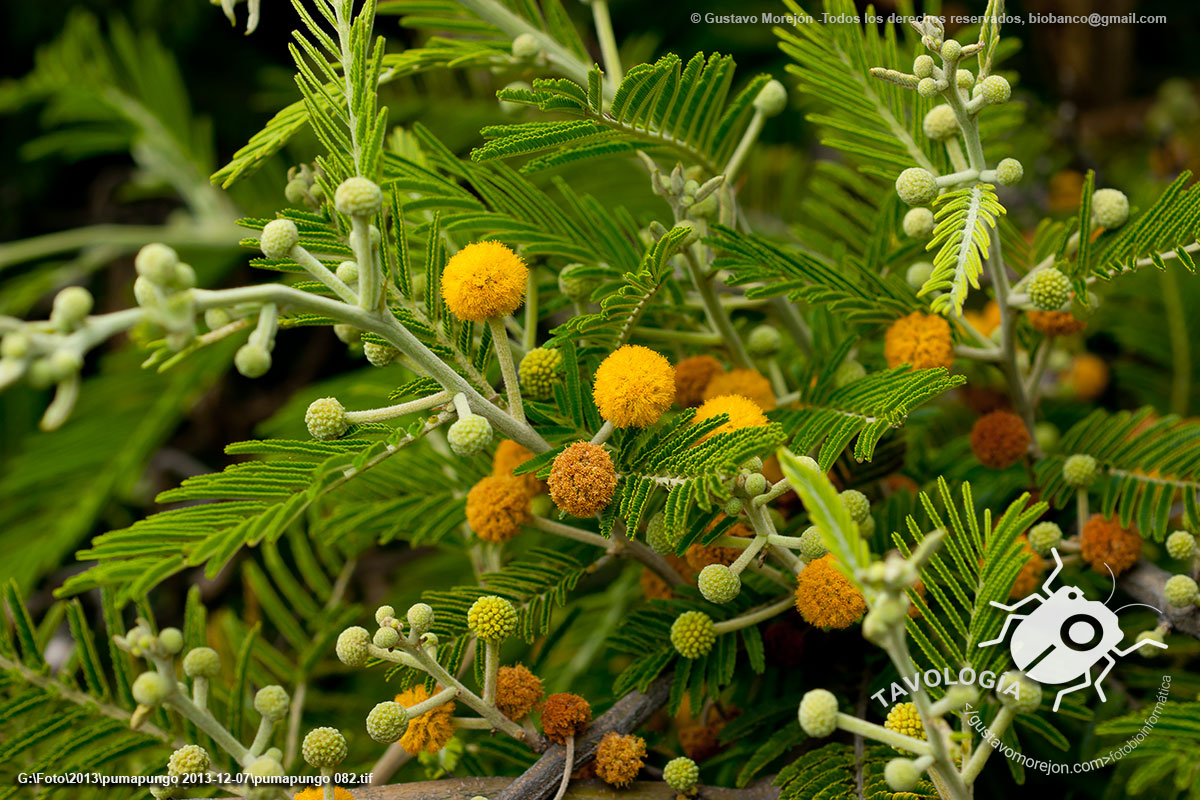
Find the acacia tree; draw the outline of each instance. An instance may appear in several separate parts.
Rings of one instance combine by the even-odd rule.
[[[935,17],[904,30],[818,21],[788,2],[797,24],[777,33],[813,122],[840,158],[814,168],[820,198],[793,237],[763,225],[738,196],[764,122],[786,108],[789,89],[771,76],[737,77],[727,55],[667,56],[623,69],[604,0],[591,2],[601,66],[559,2],[294,2],[298,102],[280,111],[212,180],[226,187],[252,174],[306,128],[324,151],[292,172],[275,219],[243,219],[255,265],[280,279],[230,288],[204,288],[173,246],[155,241],[137,250],[133,308],[99,315],[82,286],[61,290],[45,322],[4,317],[0,383],[55,389],[42,427],[63,426],[80,396],[85,355],[115,334],[133,331],[161,372],[187,371],[232,340],[240,374],[271,381],[274,341],[295,326],[324,326],[378,370],[376,407],[358,408],[362,392],[317,397],[303,415],[309,436],[230,443],[228,454],[249,457],[218,473],[190,478],[158,499],[179,505],[93,539],[44,620],[34,624],[13,583],[1,647],[5,773],[92,770],[160,776],[156,797],[205,792],[261,797],[301,795],[292,777],[324,778],[301,796],[335,800],[366,771],[380,784],[416,756],[429,777],[470,774],[492,799],[562,796],[580,766],[632,796],[970,796],[1000,740],[1019,749],[1031,734],[1066,750],[1091,701],[1044,690],[999,647],[1009,610],[1056,577],[1087,582],[1086,569],[1121,577],[1121,589],[1158,615],[1120,654],[1166,648],[1168,633],[1197,637],[1198,425],[1147,408],[1114,411],[1086,406],[1102,365],[1082,351],[1080,335],[1111,281],[1140,281],[1143,268],[1194,270],[1200,195],[1184,173],[1141,211],[1088,174],[1074,218],[1041,223],[1029,243],[1006,215],[1005,191],[1025,178],[1004,137],[1019,121],[997,23],[950,38]],[[405,76],[448,69],[536,75],[496,93],[514,120],[480,130],[481,145],[461,159],[421,125],[391,132],[380,88]],[[179,620],[155,619],[156,586],[193,569],[212,579],[237,568],[260,621],[250,626],[234,607],[210,615],[194,587]],[[550,170],[638,162],[660,215],[643,219],[581,192]],[[388,595],[371,616],[357,577],[382,552],[431,546],[457,567],[444,572],[417,559],[385,577]],[[1188,787],[1196,750],[1145,743],[1130,779]],[[421,47],[394,52],[374,30],[380,12],[435,32]],[[955,413],[972,384],[1001,386],[1003,400],[972,422]],[[993,685],[929,685],[918,674],[999,674]],[[1066,433],[1045,421],[1047,395],[1064,387],[1083,400],[1054,409]],[[1171,703],[1162,714],[1194,738],[1195,703]],[[51,670],[46,643],[65,622],[75,642]],[[1143,558],[1143,541],[1165,542],[1175,576]],[[433,796],[434,785],[395,785],[385,797]],[[910,681],[905,702],[877,687]],[[1113,689],[1135,708],[1145,691]],[[852,3],[830,1],[830,14],[853,14]],[[1099,729],[1119,735],[1140,716]],[[82,602],[99,589],[99,615]],[[676,720],[650,720],[664,706]]]

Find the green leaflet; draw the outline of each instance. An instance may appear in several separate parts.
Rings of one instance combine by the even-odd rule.
[[[937,313],[960,315],[970,287],[978,290],[984,260],[988,257],[990,242],[998,217],[1006,213],[990,184],[978,184],[968,188],[942,194],[934,201],[937,224],[932,237],[926,246],[927,250],[939,249],[933,260],[934,270],[919,292],[918,296],[944,292],[932,301],[932,309]]]

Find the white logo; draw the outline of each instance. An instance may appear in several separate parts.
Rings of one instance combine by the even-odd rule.
[[[1040,603],[1031,613],[1007,615],[998,638],[979,643],[979,648],[1003,642],[1013,622],[1017,624],[1009,647],[1015,665],[1031,679],[1042,684],[1059,685],[1082,679],[1079,683],[1065,687],[1058,692],[1053,707],[1056,712],[1065,694],[1093,685],[1102,702],[1107,700],[1100,684],[1116,663],[1114,656],[1124,656],[1145,645],[1166,649],[1166,644],[1146,638],[1124,649],[1118,647],[1123,637],[1116,613],[1104,603],[1085,599],[1079,587],[1065,586],[1053,590],[1050,585],[1064,566],[1056,549],[1051,549],[1056,566],[1041,587],[1045,595],[1035,592],[1012,605],[992,601],[991,605],[1011,613],[1032,602]],[[1101,661],[1106,662],[1093,682],[1090,669]]]

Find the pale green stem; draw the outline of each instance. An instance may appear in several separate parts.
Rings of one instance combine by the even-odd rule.
[[[781,369],[776,358],[773,357],[766,360],[767,371],[773,390],[777,397],[787,394],[787,384]]]
[[[207,710],[208,694],[208,679],[204,677],[196,677],[192,679],[192,703],[201,711]]]
[[[314,278],[332,290],[340,299],[349,304],[358,304],[357,294],[314,256],[299,245],[295,245],[288,254]]]
[[[495,706],[500,643],[496,641],[488,640],[485,643],[485,660],[483,700],[487,705]]]
[[[448,392],[443,391],[427,397],[382,408],[357,411],[349,411],[345,413],[346,420],[352,424],[359,424],[385,421],[432,408],[444,404],[450,399]]]
[[[726,184],[732,186],[734,178],[756,142],[765,123],[766,117],[764,113],[756,108],[749,124],[743,134],[735,150],[722,170]]]
[[[196,706],[193,702],[180,692],[177,686],[165,702],[194,724],[207,735],[220,747],[232,756],[240,764],[244,766],[249,763],[250,752],[207,711]]]
[[[526,354],[537,347],[537,336],[539,305],[538,287],[535,268],[529,268],[525,306],[525,321],[522,344]]]
[[[592,0],[591,4],[596,32],[600,47],[605,71],[614,87],[620,84],[623,77],[623,72],[611,22],[607,0]]]
[[[768,491],[754,498],[751,502],[752,505],[762,506],[781,496],[791,490],[790,484],[786,478],[784,478],[772,485]]]
[[[573,734],[566,738],[565,748],[564,771],[558,788],[553,800],[562,800],[566,793],[573,768],[575,744],[575,738]]]
[[[510,343],[502,319],[495,317],[487,319],[492,333],[493,342],[497,355],[509,401],[509,411],[519,423],[524,424],[525,418],[517,373],[512,354]]]
[[[945,141],[945,148],[954,169],[959,172],[969,169],[957,136]]]
[[[586,86],[591,63],[586,62],[575,55],[562,44],[539,28],[535,27],[496,0],[458,0],[459,4],[470,10],[482,19],[496,26],[513,38],[523,34],[528,34],[536,40],[549,61],[562,71],[565,75],[578,83]],[[605,85],[606,96],[611,97],[613,87]]]
[[[451,687],[442,690],[428,698],[405,709],[410,719],[417,717],[455,699],[459,693],[457,689]]]
[[[300,739],[299,734],[307,692],[307,683],[302,681],[297,684],[290,704],[288,724],[284,751],[285,767],[293,763],[297,753]]]
[[[724,620],[713,625],[714,634],[720,635],[743,629],[775,617],[793,607],[795,598],[789,595],[773,603],[751,611],[744,615]]]
[[[768,538],[768,543],[774,545],[791,549],[797,549],[801,546],[802,538],[776,534],[771,534]]]
[[[1087,489],[1084,487],[1079,487],[1076,492],[1077,518],[1078,533],[1081,534],[1089,518],[1089,502]]]
[[[148,242],[160,242],[176,248],[237,249],[239,240],[244,232],[238,225],[222,223],[218,224],[193,224],[173,226],[95,225],[67,230],[0,244],[0,271],[12,266],[67,252],[100,245],[109,246],[125,251],[136,250]]]
[[[748,545],[738,557],[730,566],[730,570],[736,575],[739,575],[758,554],[768,542],[768,536],[757,535],[750,541]]]
[[[382,276],[378,265],[372,253],[369,230],[370,226],[369,217],[355,214],[350,216],[352,227],[349,239],[350,245],[355,255],[358,266],[358,302],[361,308],[368,311],[378,310],[382,296]]]
[[[1003,705],[988,730],[993,736],[982,738],[977,749],[964,766],[961,773],[962,780],[968,786],[972,785],[982,770],[995,747],[993,742],[998,740],[1008,728],[1014,718],[1015,712],[1011,706]]]
[[[468,730],[489,730],[492,726],[489,720],[479,717],[453,717],[452,720],[456,728]]]
[[[718,299],[714,290],[712,276],[704,274],[696,255],[688,249],[685,253],[687,267],[692,280],[703,303],[709,323],[720,335],[723,341],[730,350],[737,366],[744,368],[752,368],[752,363],[739,336]]]
[[[898,733],[880,725],[868,722],[850,714],[844,713],[837,713],[837,727],[848,732],[889,745],[894,748],[914,753],[922,756],[929,755],[932,751],[930,744],[926,741]]]
[[[250,342],[269,350],[273,348],[278,325],[278,309],[275,303],[264,303],[260,309],[256,327],[249,337]]]
[[[594,445],[602,445],[610,438],[615,429],[614,423],[606,420],[590,442]]]
[[[332,770],[326,766],[321,769],[321,775],[325,780],[323,784],[322,791],[323,800],[335,800],[335,788],[332,781]]]
[[[795,306],[782,296],[771,297],[769,303],[775,310],[797,346],[805,355],[812,355],[812,332]]]
[[[769,555],[773,556],[787,568],[794,575],[798,575],[805,567],[805,563],[786,548],[769,545]]]
[[[598,534],[576,528],[572,526],[542,517],[533,516],[529,524],[534,528],[566,538],[603,548],[607,550],[610,544],[609,540]]]
[[[1172,269],[1165,269],[1160,274],[1163,299],[1172,358],[1172,384],[1170,406],[1171,412],[1182,417],[1187,415],[1191,382],[1191,360],[1187,321],[1176,276]]]
[[[686,331],[668,330],[639,326],[635,326],[632,330],[633,335],[642,339],[654,341],[675,342],[705,346],[713,346],[718,345],[723,341],[718,334],[699,331]]]
[[[252,759],[261,755],[267,748],[275,723],[264,716],[260,718],[260,722],[254,739],[248,751],[248,757]]]

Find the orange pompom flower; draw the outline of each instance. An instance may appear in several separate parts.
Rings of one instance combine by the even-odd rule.
[[[723,414],[728,414],[728,420],[703,438],[705,439],[714,434],[730,432],[744,428],[768,425],[768,420],[760,407],[754,400],[742,395],[718,395],[706,400],[698,409],[692,421],[698,423]]]
[[[731,395],[739,395],[749,398],[763,411],[770,411],[776,409],[776,401],[773,389],[768,379],[754,369],[736,369],[715,375],[704,389],[703,397],[706,401],[720,396]]]
[[[1105,565],[1112,570],[1113,574],[1118,576],[1133,566],[1140,557],[1142,548],[1142,539],[1136,529],[1122,527],[1117,517],[1107,518],[1099,514],[1094,514],[1084,526],[1081,535],[1081,557],[1099,572],[1106,572]]]
[[[505,245],[495,241],[471,243],[460,250],[447,263],[442,274],[442,296],[449,310],[460,319],[478,322],[511,314],[524,302],[527,287],[528,269],[523,259]]]
[[[417,716],[409,718],[407,730],[399,741],[402,748],[412,756],[420,752],[436,753],[442,749],[453,735],[455,731],[453,720],[454,702],[450,701]],[[416,684],[395,697],[395,702],[409,708],[432,697],[422,684]]]
[[[498,669],[496,688],[496,707],[506,716],[515,721],[521,720],[533,710],[543,697],[543,688],[541,680],[527,668],[519,663],[513,666],[503,666]]]
[[[500,440],[493,458],[493,468],[492,475],[496,477],[513,477],[513,470],[533,457],[533,453],[513,440]],[[526,473],[517,477],[524,482],[527,490],[531,496],[540,493],[544,487],[543,483],[532,473]]]
[[[984,336],[990,336],[1002,324],[1002,316],[997,302],[993,300],[987,303],[981,311],[971,310],[964,310],[963,315],[964,319],[968,322],[980,333]]]
[[[550,741],[564,745],[568,737],[577,735],[586,730],[591,720],[591,708],[589,703],[579,695],[568,693],[559,693],[548,696],[541,712],[543,732]]]
[[[1068,311],[1044,311],[1030,310],[1025,313],[1034,329],[1046,336],[1053,337],[1059,337],[1071,335],[1083,331],[1086,327],[1086,322],[1078,319]]]
[[[503,542],[513,539],[520,531],[521,526],[531,518],[530,497],[524,477],[502,476],[490,476],[479,480],[467,495],[466,514],[468,524],[478,537],[486,541]]]
[[[603,738],[598,746],[595,757],[596,773],[599,778],[610,785],[620,788],[625,788],[632,784],[641,768],[647,752],[645,742],[641,737],[634,735],[623,735],[611,730]]]
[[[554,459],[548,481],[551,498],[557,507],[577,517],[589,517],[604,509],[611,501],[619,481],[610,455],[603,447],[583,441],[570,445]]]
[[[840,629],[846,628],[860,621],[866,612],[865,599],[855,586],[836,568],[832,554],[827,554],[808,563],[798,574],[795,592],[795,608],[808,623],[817,627]]]
[[[1091,353],[1080,353],[1074,357],[1070,366],[1064,377],[1065,382],[1070,388],[1075,397],[1085,401],[1092,400],[1100,396],[1107,387],[1109,379],[1109,367],[1103,359]]]
[[[323,786],[311,786],[293,795],[293,800],[323,800],[324,797]],[[341,787],[333,786],[334,800],[354,800],[353,795],[347,790]]]
[[[676,396],[674,401],[682,407],[694,407],[702,402],[705,389],[714,376],[724,372],[724,368],[717,359],[709,355],[701,355],[684,359],[676,365],[674,375]]]
[[[1026,453],[1031,441],[1028,430],[1021,418],[1009,411],[997,410],[980,417],[975,423],[970,436],[971,450],[982,464],[993,469],[1005,469],[1013,465]]]
[[[952,366],[954,359],[953,344],[949,324],[942,316],[914,312],[893,322],[886,332],[884,352],[889,367],[895,367],[906,363],[918,369]]]
[[[641,345],[624,345],[604,359],[596,371],[593,386],[593,396],[601,416],[618,428],[633,427],[644,428],[655,423],[670,406],[675,396],[674,370],[667,358]]]

